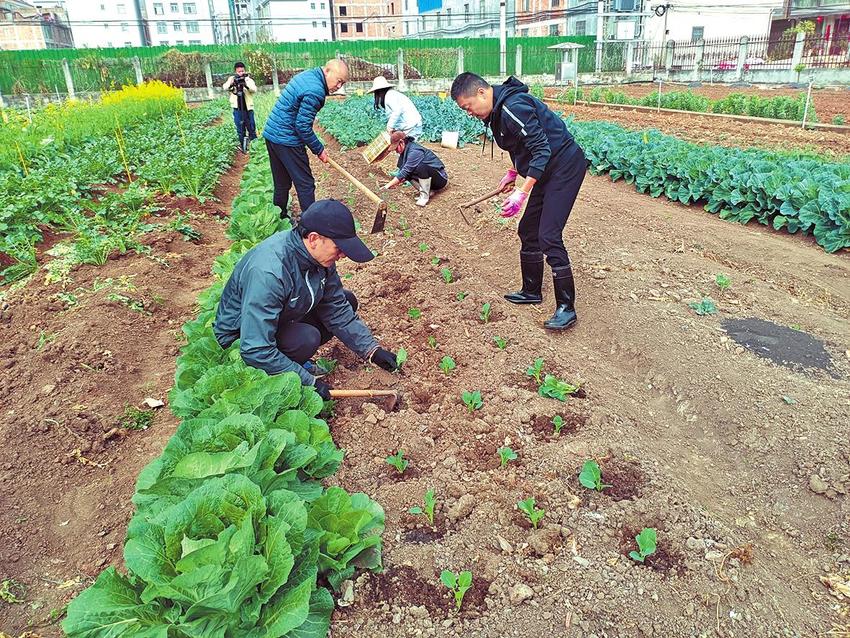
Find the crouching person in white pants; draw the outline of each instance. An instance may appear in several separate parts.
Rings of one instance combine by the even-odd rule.
[[[392,134],[391,142],[399,156],[397,166],[399,170],[397,174],[391,181],[384,185],[383,189],[389,190],[408,180],[412,181],[418,187],[419,195],[415,203],[419,206],[426,206],[432,194],[446,187],[448,183],[448,177],[443,163],[432,151],[420,145],[410,137],[401,132],[397,131]]]

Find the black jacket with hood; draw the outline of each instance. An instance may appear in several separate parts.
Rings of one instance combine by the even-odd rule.
[[[283,231],[272,235],[247,252],[238,262],[224,288],[213,328],[217,340],[223,348],[229,347],[236,339],[240,339],[240,354],[247,365],[275,374],[291,371],[298,373],[305,385],[314,385],[314,377],[300,365],[287,357],[277,348],[276,333],[280,322],[296,322],[314,310],[322,323],[350,349],[363,358],[379,345],[368,328],[357,316],[343,293],[343,287],[335,265],[325,268],[311,256],[297,231]]]
[[[511,75],[502,85],[493,85],[493,110],[485,122],[490,127],[495,141],[501,149],[508,151],[515,167],[519,174],[525,177],[533,177],[538,180],[544,179],[551,159],[575,143],[563,120],[554,113],[538,99],[529,94],[527,86]]]

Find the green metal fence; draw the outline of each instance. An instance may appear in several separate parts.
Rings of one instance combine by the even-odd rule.
[[[282,83],[302,69],[318,66],[338,54],[345,56],[351,68],[353,80],[366,81],[379,74],[395,77],[398,49],[404,50],[405,76],[409,79],[452,78],[456,72],[459,47],[463,49],[464,69],[486,75],[499,76],[499,38],[442,39],[271,43],[236,45],[16,51],[0,51],[0,92],[6,95],[66,93],[66,86],[61,59],[67,59],[76,91],[82,92],[107,90],[136,81],[131,59],[138,56],[145,79],[160,79],[181,87],[206,86],[204,63],[210,63],[216,82],[232,71],[234,61],[243,60],[254,78],[269,84],[275,68]],[[586,47],[579,52],[579,72],[591,72],[594,64],[594,37],[543,37],[507,38],[507,73],[515,73],[516,47],[522,45],[522,75],[553,74],[562,52],[546,48],[562,42],[576,42]]]

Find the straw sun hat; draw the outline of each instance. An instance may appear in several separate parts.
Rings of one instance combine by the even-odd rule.
[[[384,76],[379,76],[374,79],[372,88],[367,93],[372,93],[378,90],[392,88],[392,86],[387,80]]]

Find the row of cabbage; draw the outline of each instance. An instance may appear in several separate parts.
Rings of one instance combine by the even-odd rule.
[[[384,510],[364,494],[350,494],[338,487],[323,487],[320,481],[334,475],[345,453],[334,444],[327,423],[319,417],[324,404],[312,387],[304,387],[295,373],[271,376],[242,364],[237,343],[225,351],[219,347],[210,329],[222,288],[239,257],[264,237],[289,227],[271,204],[271,178],[266,156],[256,144],[235,199],[228,235],[234,240],[229,251],[214,261],[215,283],[199,297],[200,315],[183,327],[187,341],[178,360],[175,385],[170,394],[170,409],[183,420],[161,455],[141,471],[133,498],[136,510],[128,528],[124,552],[126,575],[111,566],[70,604],[63,628],[68,636],[92,638],[167,637],[325,638],[334,604],[329,588],[336,589],[359,568],[378,570],[381,566],[381,535],[384,525]]]

